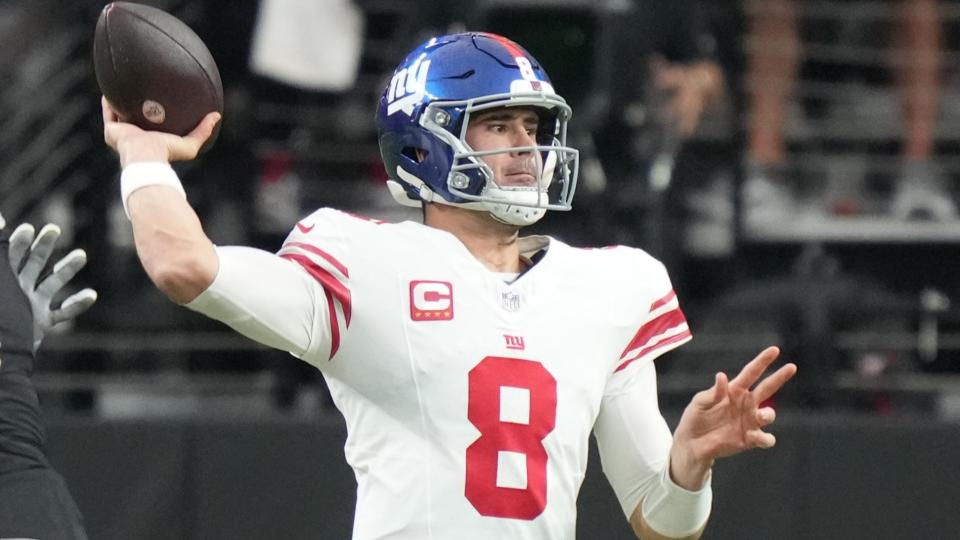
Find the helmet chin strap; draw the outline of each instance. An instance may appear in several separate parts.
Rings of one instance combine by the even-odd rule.
[[[512,226],[528,226],[540,220],[545,214],[545,209],[535,209],[527,207],[522,207],[510,205],[490,205],[498,207],[489,210],[489,214],[497,221]]]
[[[505,200],[527,204],[510,204],[510,202],[498,202],[487,200],[483,202],[487,210],[494,219],[506,224],[518,226],[528,226],[538,221],[546,214],[546,209],[542,205],[542,199],[547,195],[534,188],[501,188],[491,184],[484,192],[493,199]]]

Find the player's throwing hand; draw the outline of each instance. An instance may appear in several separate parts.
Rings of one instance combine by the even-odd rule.
[[[134,162],[160,162],[183,161],[194,159],[213,132],[221,117],[219,113],[211,112],[187,135],[182,137],[157,131],[146,131],[130,123],[122,122],[105,97],[101,97],[101,101],[105,142],[119,154],[122,167]]]

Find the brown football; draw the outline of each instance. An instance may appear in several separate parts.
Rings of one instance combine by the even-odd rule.
[[[93,53],[94,66],[99,88],[121,119],[145,129],[184,135],[188,133],[211,111],[223,112],[223,91],[221,78],[214,59],[200,37],[184,23],[169,13],[149,6],[126,2],[113,2],[103,8],[96,26]],[[209,147],[215,137],[215,132],[205,146]]]

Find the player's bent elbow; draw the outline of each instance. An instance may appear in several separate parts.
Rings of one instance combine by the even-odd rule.
[[[143,266],[151,280],[159,290],[175,303],[183,305],[188,303],[198,296],[211,285],[215,278],[217,269],[215,254],[212,260],[208,257],[186,256],[169,256],[150,259],[142,259]]]

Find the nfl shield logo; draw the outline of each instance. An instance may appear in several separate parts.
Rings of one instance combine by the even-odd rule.
[[[520,304],[520,295],[512,291],[506,291],[501,293],[501,305],[506,311],[515,312],[519,310]]]

